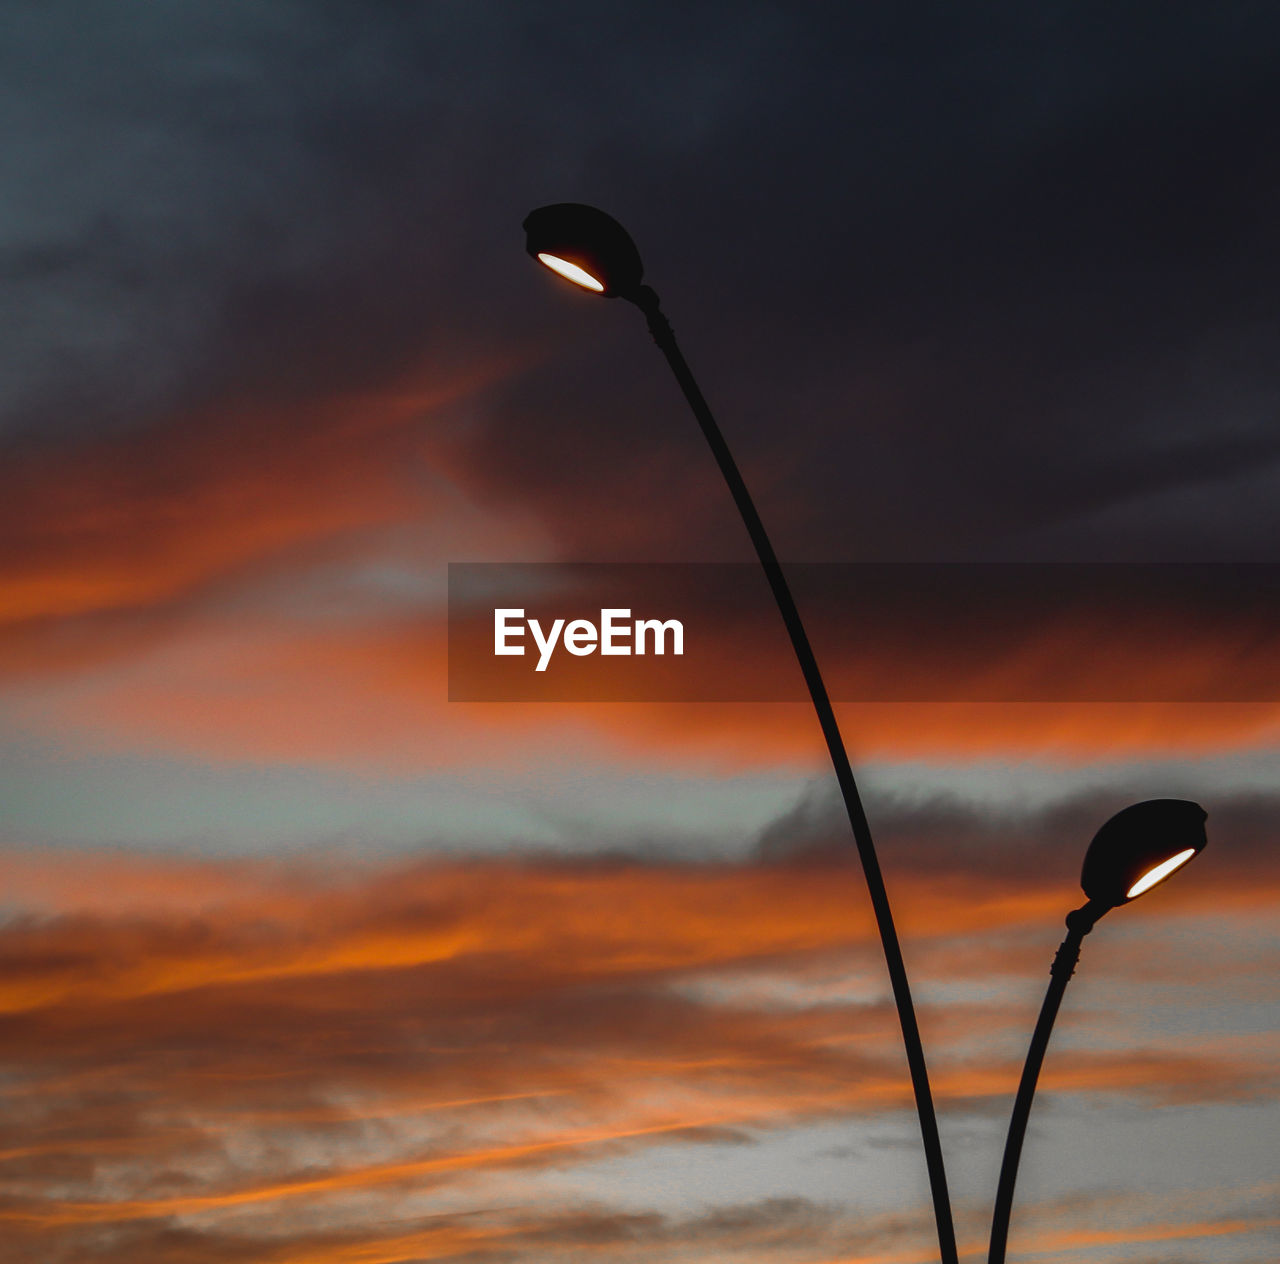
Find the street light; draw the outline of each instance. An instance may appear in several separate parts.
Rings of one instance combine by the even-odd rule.
[[[666,358],[707,441],[734,500],[770,586],[803,675],[829,751],[863,869],[887,965],[902,1032],[924,1146],[942,1264],[958,1264],[942,1151],[922,1046],[904,964],[870,830],[830,699],[795,602],[771,543],[735,461],[664,316],[655,290],[642,283],[643,267],[638,250],[622,225],[597,208],[575,203],[560,203],[535,209],[524,221],[527,253],[563,278],[605,298],[621,297],[641,309],[653,339]]]
[[[1103,914],[1146,893],[1193,859],[1207,844],[1205,829],[1206,812],[1196,803],[1177,799],[1155,799],[1132,805],[1108,819],[1092,840],[1083,864],[1081,886],[1089,901],[1066,916],[1067,934],[1057,952],[1050,970],[1051,978],[1027,1054],[1009,1126],[993,1215],[988,1264],[1004,1264],[1010,1216],[1020,1154],[1040,1068],[1060,1003],[1079,956],[1082,940]]]
[[[531,212],[524,221],[528,252],[553,271],[583,288],[607,297],[623,297],[635,302],[642,283],[643,266],[637,249],[624,227],[605,212],[582,204],[562,203],[543,207]]]

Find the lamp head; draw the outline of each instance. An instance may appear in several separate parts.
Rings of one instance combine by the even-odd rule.
[[[643,266],[637,249],[626,230],[611,216],[591,206],[575,203],[560,203],[541,207],[531,212],[524,221],[527,252],[546,267],[583,288],[607,297],[633,297],[640,288],[643,274]]]
[[[1204,825],[1208,814],[1195,802],[1175,799],[1153,799],[1120,810],[1101,827],[1090,844],[1083,865],[1081,885],[1091,904],[1103,910],[1131,901],[1170,876],[1198,854],[1208,844]]]

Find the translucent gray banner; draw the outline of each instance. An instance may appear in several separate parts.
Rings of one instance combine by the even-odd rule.
[[[789,564],[786,569],[833,699],[868,702],[1258,702],[1280,698],[1280,565],[1253,564]],[[805,700],[805,688],[764,576],[754,564],[544,564],[456,563],[449,566],[449,698],[455,701],[744,702]]]

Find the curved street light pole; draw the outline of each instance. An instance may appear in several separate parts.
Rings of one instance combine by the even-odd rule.
[[[666,359],[700,427],[732,495],[772,591],[800,667],[830,755],[865,876],[901,1026],[925,1153],[942,1264],[959,1264],[941,1144],[922,1045],[904,963],[871,832],[837,720],[815,656],[784,573],[738,466],[661,310],[658,295],[650,286],[641,286],[630,294],[622,294],[643,311],[653,340]]]
[[[745,525],[789,635],[828,748],[864,872],[888,970],[903,1037],[925,1152],[942,1264],[959,1264],[942,1152],[921,1041],[902,956],[870,829],[826,687],[786,578],[734,458],[660,308],[657,292],[642,283],[643,267],[637,248],[621,224],[597,208],[575,203],[560,203],[533,210],[524,222],[527,252],[554,272],[587,291],[632,302],[644,313],[653,339],[665,357],[711,449]]]
[[[1066,919],[1068,933],[1059,947],[1050,969],[1050,981],[1027,1053],[1013,1109],[1005,1146],[993,1214],[988,1257],[988,1264],[1004,1264],[1008,1232],[1017,1173],[1025,1132],[1040,1071],[1056,1016],[1068,982],[1078,961],[1083,937],[1092,929],[1096,915],[1089,904],[1072,912]]]
[[[1058,1010],[1077,963],[1083,939],[1106,912],[1140,897],[1179,870],[1207,846],[1204,809],[1190,800],[1160,799],[1136,803],[1112,816],[1095,835],[1086,854],[1080,883],[1089,901],[1066,916],[1067,933],[1051,964],[1049,984],[1026,1056],[1008,1130],[993,1213],[987,1264],[1005,1264],[1006,1246],[1019,1161],[1038,1078]]]

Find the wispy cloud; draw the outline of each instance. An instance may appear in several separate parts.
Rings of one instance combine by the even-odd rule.
[[[41,894],[42,913],[12,917],[0,934],[0,1030],[9,1085],[0,1151],[7,1192],[0,1217],[18,1232],[107,1252],[137,1237],[142,1220],[200,1240],[191,1258],[216,1260],[220,1233],[256,1232],[262,1215],[285,1237],[262,1245],[262,1259],[416,1259],[469,1251],[526,1254],[556,1220],[436,1223],[356,1244],[336,1230],[355,1199],[382,1218],[404,1198],[421,1215],[526,1200],[542,1176],[671,1145],[751,1143],[826,1121],[887,1119],[911,1104],[861,881],[844,855],[820,843],[724,865],[534,858],[355,866],[342,877],[309,864],[122,862],[108,911],[72,880],[59,892],[28,856],[10,872]],[[989,848],[982,889],[966,879],[956,810],[912,808],[897,823],[915,875],[894,883],[905,936],[921,946],[922,1021],[931,1036],[935,1090],[944,1112],[1003,1118],[1031,1007],[993,982],[1002,977],[1036,984],[1068,894],[1025,849],[1043,850],[1074,809],[1027,823],[1023,844]],[[1206,1036],[1152,1044],[1118,1007],[1095,1000],[1087,1023],[1095,1038],[1045,1068],[1044,1097],[1081,1094],[1153,1108],[1252,1101],[1275,1089],[1268,1043]],[[1114,988],[1149,988],[1143,956],[1124,951],[1123,939],[1108,947],[1105,968]],[[769,1231],[739,1228],[717,1248],[769,1259]],[[1221,961],[1178,978],[1184,997],[1219,990]],[[1276,868],[1259,852],[1250,871],[1251,897],[1274,899]],[[335,1236],[305,1247],[315,1216],[334,1226]],[[1046,1252],[1086,1243],[1066,1231],[1044,1238]],[[1161,899],[1163,920],[1204,910]],[[112,883],[111,864],[99,859],[94,887]],[[910,1258],[888,1245],[866,1259]],[[625,1260],[636,1225],[614,1244]]]

